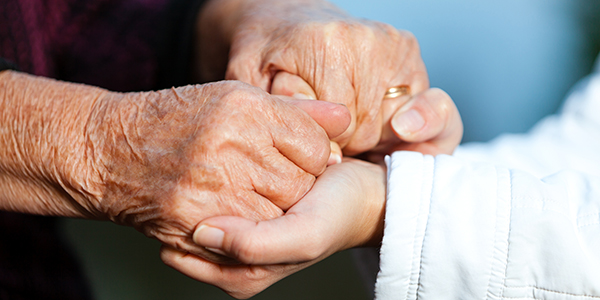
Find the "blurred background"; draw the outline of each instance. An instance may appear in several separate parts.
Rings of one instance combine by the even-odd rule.
[[[524,132],[543,116],[556,112],[569,89],[576,81],[590,72],[594,60],[600,49],[600,0],[514,0],[492,1],[470,0],[377,0],[369,1],[347,0],[332,0],[336,4],[355,16],[382,21],[414,33],[420,42],[422,54],[430,75],[431,85],[446,90],[455,101],[462,115],[465,127],[464,142],[488,140],[504,132]],[[194,281],[163,265],[158,256],[159,243],[145,237],[133,229],[104,222],[77,220],[68,220],[63,223],[64,231],[78,253],[98,300],[127,299],[233,299],[218,289]],[[360,278],[349,252],[341,252],[274,285],[252,299],[329,299],[362,300],[369,299],[369,295]]]

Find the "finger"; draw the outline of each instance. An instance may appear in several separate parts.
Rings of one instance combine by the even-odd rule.
[[[402,104],[409,97],[403,96],[392,99],[384,99],[384,95],[389,88],[400,86],[405,86],[409,88],[410,93],[415,94],[420,92],[429,87],[429,82],[424,63],[421,58],[417,40],[410,32],[400,31],[389,25],[376,22],[373,24],[379,29],[371,42],[377,45],[386,40],[385,46],[372,48],[370,54],[371,61],[370,67],[363,67],[354,79],[354,84],[357,91],[357,127],[352,139],[344,150],[346,154],[359,153],[370,150],[382,140],[385,140],[385,122],[390,119],[385,117],[386,110],[384,106],[391,103],[397,103]]]
[[[306,220],[301,215],[289,214],[283,217],[266,221],[255,222],[239,217],[227,216],[215,217],[207,219],[197,228],[193,236],[194,242],[210,249],[217,249],[226,253],[237,260],[245,264],[264,264],[297,263],[311,261],[320,257],[326,251],[322,247],[324,237],[319,237],[319,230],[311,220]]]
[[[253,171],[247,172],[250,176],[252,184],[256,192],[273,203],[283,210],[286,211],[305,195],[311,188],[315,180],[315,175],[306,172],[280,153],[275,148],[271,148],[264,151],[274,151],[274,154],[263,153],[264,157],[257,163]],[[250,206],[248,210],[253,210]]]
[[[337,74],[323,74],[324,77],[327,76],[327,78],[322,78],[310,84],[315,87],[316,97],[323,102],[339,103],[346,106],[350,113],[350,121],[344,132],[332,139],[345,149],[353,138],[358,125],[358,114],[355,100],[356,96],[353,85],[345,75],[336,73]]]
[[[410,143],[406,148],[408,150],[423,150],[427,154],[440,154],[442,153],[451,154],[462,138],[463,127],[459,112],[449,95],[439,89],[432,88],[416,96],[408,103],[395,113],[391,120],[390,125],[392,129],[402,141]]]
[[[264,46],[259,39],[254,39],[255,34],[248,32],[253,29],[242,29],[234,38],[235,43],[232,44],[229,53],[229,59],[225,76],[225,80],[238,80],[260,88],[265,91],[269,91],[270,77],[269,72],[261,67],[261,56],[256,54],[261,52],[256,49],[263,49]]]
[[[335,106],[330,103],[312,103],[304,100],[316,100],[316,94],[308,83],[300,77],[281,70],[274,76],[271,87],[271,94],[280,96],[279,98],[286,100],[307,112],[314,120],[326,130],[330,139],[334,139],[345,132],[350,124],[352,117],[347,107],[343,106]]]
[[[283,98],[283,100],[301,109],[316,121],[327,133],[330,139],[334,139],[344,133],[350,125],[351,121],[351,114],[346,105],[327,102],[323,101],[305,100],[287,98]]]
[[[205,247],[199,246],[192,241],[191,237],[187,236],[182,237],[181,235],[168,235],[166,236],[157,236],[164,245],[168,245],[171,247],[177,247],[178,251],[183,251],[186,253],[191,253],[204,259],[208,261],[220,264],[229,265],[236,264],[240,264],[237,260],[206,249]]]
[[[396,112],[397,112],[412,99],[412,94],[407,94],[394,98],[388,99],[384,99],[382,103],[382,111],[383,119],[381,139],[376,149],[379,148],[389,148],[401,142],[399,138],[392,128],[391,123],[392,118]]]
[[[188,253],[179,251],[171,247],[163,246],[160,251],[160,256],[163,262],[167,265],[187,276],[198,281],[217,286],[233,297],[240,299],[246,299],[257,294],[279,280],[310,265],[309,264],[295,265],[251,266],[242,265],[232,266],[225,266],[212,263],[201,258]]]
[[[320,61],[326,57],[315,57],[311,55],[311,59],[300,59],[305,58],[307,49],[303,47],[299,48],[294,47],[290,51],[286,51],[283,55],[273,55],[265,58],[273,66],[280,70],[275,76],[271,88],[271,93],[297,97],[300,95],[306,95],[310,98],[333,103],[337,103],[345,105],[350,112],[350,124],[343,133],[333,138],[343,149],[350,140],[356,127],[356,106],[355,100],[356,96],[351,80],[346,72],[342,72],[331,67],[337,63]],[[338,57],[346,57],[343,53]],[[284,87],[287,85],[293,88]],[[296,88],[298,92],[294,91]]]
[[[331,153],[327,164],[328,166],[341,163],[342,161],[343,156],[341,148],[338,143],[331,141],[330,143]]]
[[[307,105],[305,101],[292,98],[287,96],[277,95],[277,97],[294,104],[301,108],[311,115],[317,118],[316,122],[323,126],[329,128],[328,134],[330,138],[334,138],[345,131],[344,123],[349,125],[351,118],[348,111],[347,114],[347,120],[345,120],[340,123],[328,124],[335,122],[336,118],[329,118],[325,115],[328,113],[318,109],[319,105],[314,105],[310,103]],[[331,153],[327,165],[333,165],[341,162],[343,156],[341,148],[337,142],[330,141],[330,145]],[[299,97],[303,97],[309,100],[309,96],[303,94]],[[300,93],[295,93],[293,97],[298,97]]]
[[[385,202],[385,170],[377,166],[347,158],[345,163],[332,166],[321,176],[307,195],[284,215],[274,219],[257,222],[234,216],[222,216],[205,219],[194,231],[193,240],[198,245],[218,250],[245,264],[263,264],[296,263],[320,260],[336,251],[370,243],[376,240],[383,227],[383,209]]]
[[[270,93],[274,95],[281,95],[295,98],[306,99],[317,99],[314,91],[308,83],[299,76],[288,73],[289,72],[279,71],[274,77],[272,81]]]
[[[255,121],[264,123],[264,130],[269,135],[262,135],[270,138],[273,146],[278,152],[297,166],[306,172],[316,176],[320,175],[325,169],[330,153],[329,139],[327,130],[334,133],[344,129],[336,129],[343,126],[339,122],[327,120],[321,117],[317,113],[317,120],[323,120],[324,125],[321,125],[313,119],[304,111],[291,102],[304,101],[314,103],[317,105],[332,105],[320,101],[304,100],[283,101],[273,96],[271,102],[272,108],[263,115],[256,116]],[[247,155],[260,158],[269,157],[263,152],[270,149],[262,147]],[[331,114],[334,120],[344,108],[339,109],[337,104],[332,106],[336,106]],[[252,142],[256,137],[248,136],[245,143],[248,143],[248,148],[255,148]]]

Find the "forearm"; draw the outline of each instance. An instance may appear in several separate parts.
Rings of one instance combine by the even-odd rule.
[[[89,179],[97,178],[88,173],[91,169],[86,161],[86,146],[85,126],[96,100],[106,93],[106,90],[82,85],[65,83],[12,71],[0,72],[0,209],[4,210],[47,215],[75,216],[79,217],[88,214],[89,209],[82,206],[85,200],[97,185]]]

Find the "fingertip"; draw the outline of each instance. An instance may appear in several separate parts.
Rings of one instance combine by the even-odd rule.
[[[258,222],[239,217],[231,216],[219,216],[204,220],[196,229],[193,234],[193,242],[214,253],[236,259],[240,259],[236,256],[237,251],[235,248],[237,244],[245,244],[244,239],[251,235],[254,228]]]
[[[302,93],[296,93],[292,95],[292,98],[308,100],[316,100],[315,98],[309,95]]]
[[[409,143],[399,147],[405,150],[417,151],[429,154],[451,154],[461,141],[463,130],[462,122],[459,112],[451,98],[447,93],[438,88],[431,88],[421,93],[415,95],[407,107],[394,115],[390,123],[393,131],[403,141]]]
[[[187,253],[178,250],[169,246],[163,244],[160,249],[159,254],[160,257],[163,262],[164,263],[169,266],[173,268],[177,265],[177,261],[184,257]]]
[[[453,116],[450,107],[454,105],[449,95],[442,90],[437,88],[431,88],[421,93],[415,95],[405,108],[396,112],[392,118],[391,122],[391,126],[393,130],[400,139],[407,142],[422,142],[443,134],[444,129],[449,125],[449,118]]]
[[[331,151],[329,159],[327,165],[328,166],[341,163],[342,162],[342,158],[343,156],[342,151],[338,143],[331,141],[330,142],[330,147]]]
[[[412,108],[406,111],[400,112],[393,116],[391,123],[392,128],[399,137],[404,140],[414,134],[420,131],[425,126],[426,122],[423,116],[418,110]]]
[[[318,124],[325,130],[329,138],[333,139],[343,134],[347,130],[350,125],[352,118],[350,111],[346,105],[342,104],[323,101],[307,100],[293,99],[295,100],[289,100],[289,102],[306,112]]]
[[[219,228],[206,225],[202,224],[197,228],[193,234],[193,241],[198,245],[209,248],[218,249],[222,248],[224,236],[225,236],[225,232]]]

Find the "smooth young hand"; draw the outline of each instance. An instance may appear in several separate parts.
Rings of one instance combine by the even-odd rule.
[[[258,221],[232,216],[223,216],[206,219],[198,225],[194,234],[194,241],[199,245],[206,247],[212,251],[231,257],[241,263],[236,265],[219,265],[196,256],[167,247],[162,247],[161,256],[166,264],[197,280],[217,286],[232,296],[239,298],[247,298],[256,294],[282,278],[313,264],[338,251],[364,245],[376,245],[382,240],[386,182],[386,173],[384,167],[353,159],[345,159],[343,163],[331,166],[318,178],[310,192],[282,216],[272,220]]]

